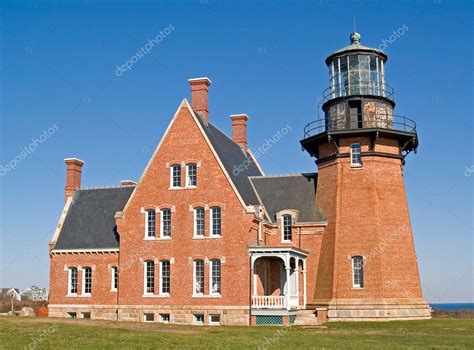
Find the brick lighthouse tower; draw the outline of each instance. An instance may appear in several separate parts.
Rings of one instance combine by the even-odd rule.
[[[323,105],[324,117],[307,125],[301,143],[304,149],[317,159],[318,172],[317,198],[328,219],[328,225],[323,236],[314,294],[308,301],[308,305],[325,310],[329,321],[413,319],[430,318],[429,305],[423,300],[403,177],[404,157],[419,146],[415,121],[394,114],[395,102],[392,88],[386,83],[385,70],[387,55],[382,51],[361,45],[359,33],[352,33],[350,45],[331,54],[326,60],[330,75],[330,87],[323,92]]]

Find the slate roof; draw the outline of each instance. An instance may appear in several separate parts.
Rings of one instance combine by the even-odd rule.
[[[261,176],[263,175],[251,158],[244,154],[240,146],[217,128],[210,122],[206,125],[203,122],[201,118],[197,118],[200,122],[206,134],[223,164],[232,181],[236,187],[246,205],[258,205],[259,201],[251,184],[248,176]],[[195,111],[195,114],[199,115],[199,113]]]
[[[72,203],[66,217],[57,242],[54,248],[55,250],[68,249],[96,249],[119,248],[119,238],[117,234],[114,216],[117,211],[121,211],[127,202],[135,187],[133,186],[122,186],[124,187],[89,189],[82,189],[78,190],[74,193]]]
[[[271,176],[249,177],[256,191],[272,222],[276,222],[276,213],[284,209],[293,209],[299,211],[298,222],[321,222],[326,221],[326,217],[319,206],[316,199],[316,195],[317,173],[312,173],[308,174],[302,174],[275,176]]]

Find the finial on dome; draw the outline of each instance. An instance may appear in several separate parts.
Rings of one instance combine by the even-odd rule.
[[[358,44],[360,43],[361,35],[357,32],[353,32],[350,36],[351,44]]]

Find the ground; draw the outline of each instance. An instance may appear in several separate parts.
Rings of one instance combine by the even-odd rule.
[[[86,320],[39,318],[0,317],[0,349],[118,349],[205,349],[375,349],[472,349],[474,345],[474,320],[452,319],[437,319],[422,321],[388,322],[380,323],[329,323],[322,327],[267,327],[185,326]]]

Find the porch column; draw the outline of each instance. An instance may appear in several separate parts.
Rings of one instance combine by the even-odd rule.
[[[296,280],[296,284],[295,288],[296,290],[297,304],[298,309],[299,307],[299,274],[300,270],[299,267],[299,263],[298,259],[295,259],[296,264],[295,268]]]
[[[306,262],[307,261],[303,260],[303,281],[304,287],[303,291],[304,309],[306,309],[307,298],[306,291]]]
[[[288,263],[288,266],[285,267],[286,271],[286,293],[285,297],[287,306],[287,310],[290,310],[290,293],[291,289],[290,284],[291,284],[290,277],[290,271],[291,269]]]
[[[257,281],[256,264],[256,260],[255,260],[252,265],[253,283],[253,295],[256,296],[257,294]]]

